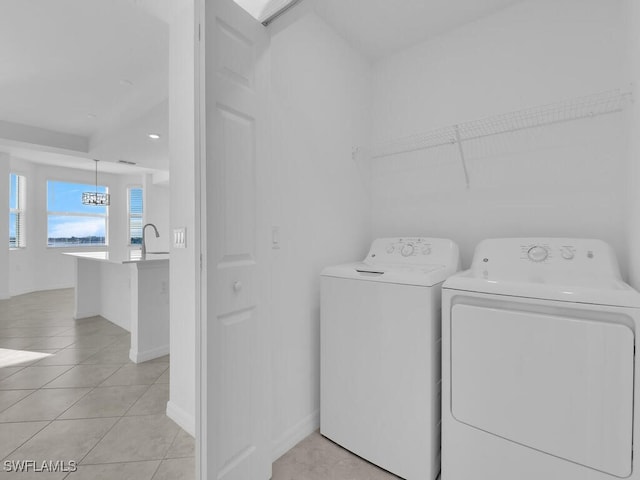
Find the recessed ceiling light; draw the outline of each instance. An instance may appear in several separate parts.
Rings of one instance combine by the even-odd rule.
[[[93,114],[94,113],[91,113],[87,114],[87,116],[88,119],[93,119],[97,118],[97,115]]]
[[[158,134],[154,133],[151,133],[147,135],[150,139],[157,140],[161,138],[162,137]]]
[[[127,79],[122,79],[119,81],[120,85],[124,86],[128,86],[129,87],[133,86],[133,82]]]

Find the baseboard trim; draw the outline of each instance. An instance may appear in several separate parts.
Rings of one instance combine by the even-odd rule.
[[[272,441],[272,460],[275,461],[301,441],[319,428],[320,424],[320,414],[319,410],[316,410],[285,431],[276,439]]]
[[[32,293],[43,292],[48,292],[58,290],[66,290],[75,288],[75,284],[71,284],[69,285],[50,286],[44,287],[37,287],[39,288],[34,287],[25,289],[14,290],[9,292],[10,298],[12,297],[24,295]]]
[[[130,349],[129,357],[133,363],[140,363],[155,359],[170,354],[170,345],[165,346],[157,347],[157,348],[141,352],[135,351],[133,349]]]
[[[166,415],[188,433],[195,438],[195,420],[194,416],[187,413],[186,411],[179,407],[172,401],[167,402]]]

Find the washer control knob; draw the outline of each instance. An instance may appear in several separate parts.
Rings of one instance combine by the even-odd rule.
[[[422,249],[422,253],[423,255],[427,255],[431,254],[431,248],[428,246],[424,246]]]
[[[567,247],[563,247],[562,249],[561,247],[561,255],[563,259],[567,260],[571,260],[573,259],[575,255],[572,249],[571,249]]]
[[[402,256],[407,257],[413,255],[414,251],[414,246],[411,244],[406,244],[402,247],[401,252]]]
[[[389,254],[392,254],[395,250],[395,246],[392,244],[391,244],[386,248],[386,252]]]
[[[533,246],[528,251],[528,257],[531,261],[536,262],[541,262],[545,261],[548,257],[549,253],[545,247],[539,246]]]

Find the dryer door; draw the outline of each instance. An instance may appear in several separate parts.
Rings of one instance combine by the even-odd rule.
[[[634,333],[625,325],[542,314],[456,304],[451,311],[451,408],[453,416],[459,421],[510,441],[616,476],[625,477],[631,475],[632,457]]]

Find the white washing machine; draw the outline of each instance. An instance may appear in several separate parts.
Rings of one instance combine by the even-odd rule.
[[[440,467],[440,391],[441,285],[447,277],[458,270],[459,262],[458,246],[450,240],[430,238],[387,238],[375,240],[364,262],[326,268],[321,274],[321,433],[361,457],[407,480],[431,480],[436,478]]]
[[[477,246],[471,269],[449,278],[443,288],[443,336],[442,480],[612,480],[618,478],[640,479],[639,455],[634,453],[633,437],[639,434],[640,395],[636,374],[640,369],[635,357],[636,333],[640,324],[640,294],[622,281],[613,250],[603,241],[559,238],[488,239]]]

